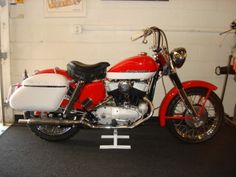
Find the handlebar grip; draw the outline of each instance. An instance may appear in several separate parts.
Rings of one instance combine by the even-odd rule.
[[[229,30],[219,33],[219,35],[222,35],[229,32],[233,30],[234,29],[229,29]]]
[[[135,41],[143,37],[144,35],[143,31],[142,34],[138,33],[131,36],[131,40],[134,41]]]
[[[153,28],[155,27],[149,27],[151,28],[147,28],[143,30],[143,31],[133,35],[132,37],[131,35],[131,40],[134,41],[135,41],[143,37],[146,37],[152,34],[154,29],[155,30],[157,30]]]

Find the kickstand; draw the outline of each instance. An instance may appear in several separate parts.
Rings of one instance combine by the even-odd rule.
[[[117,129],[114,129],[113,134],[114,135],[103,135],[102,134],[101,139],[113,139],[113,145],[100,145],[100,149],[131,149],[131,146],[129,145],[118,145],[118,139],[129,139],[129,135],[118,135],[118,133]]]

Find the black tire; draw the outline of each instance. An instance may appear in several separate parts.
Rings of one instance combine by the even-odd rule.
[[[77,126],[61,126],[43,125],[28,125],[28,126],[33,133],[37,136],[38,136],[42,139],[46,140],[47,141],[51,141],[55,142],[62,141],[66,140],[74,136],[79,131],[79,127]],[[30,119],[31,118],[36,116],[33,116],[33,112],[25,112],[24,114],[24,118],[26,119]],[[50,132],[51,130],[51,134]]]
[[[198,122],[191,120],[181,119],[183,120],[175,119],[169,119],[167,122],[168,128],[169,126],[171,132],[178,138],[183,141],[189,143],[200,143],[206,141],[210,139],[217,133],[221,126],[223,121],[224,115],[224,111],[222,103],[218,96],[212,91],[209,96],[204,107],[202,115],[200,116],[200,120],[203,123],[197,126],[196,126]],[[185,89],[186,93],[188,97],[197,111],[201,109],[201,105],[204,103],[204,99],[208,92],[209,91],[205,88],[194,87],[196,88]],[[183,102],[178,94],[172,100],[168,108],[167,115],[170,116],[176,115],[191,116],[190,112],[186,108],[183,104]],[[182,103],[182,108],[180,107]]]

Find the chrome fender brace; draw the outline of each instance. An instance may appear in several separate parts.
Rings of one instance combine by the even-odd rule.
[[[65,109],[63,113],[63,116],[66,117],[68,116],[70,112],[73,107],[74,104],[76,100],[79,96],[79,93],[81,89],[85,84],[85,81],[79,81],[78,80],[77,85],[75,89],[72,94],[68,104]]]

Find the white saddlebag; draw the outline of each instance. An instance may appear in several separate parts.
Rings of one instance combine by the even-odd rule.
[[[17,89],[16,90],[11,96],[9,100],[9,103],[12,108],[17,110],[28,111],[54,111],[58,109],[63,99],[67,92],[69,83],[67,79],[63,76],[58,74],[38,74],[40,75],[35,75],[26,79],[22,82],[22,86]]]

